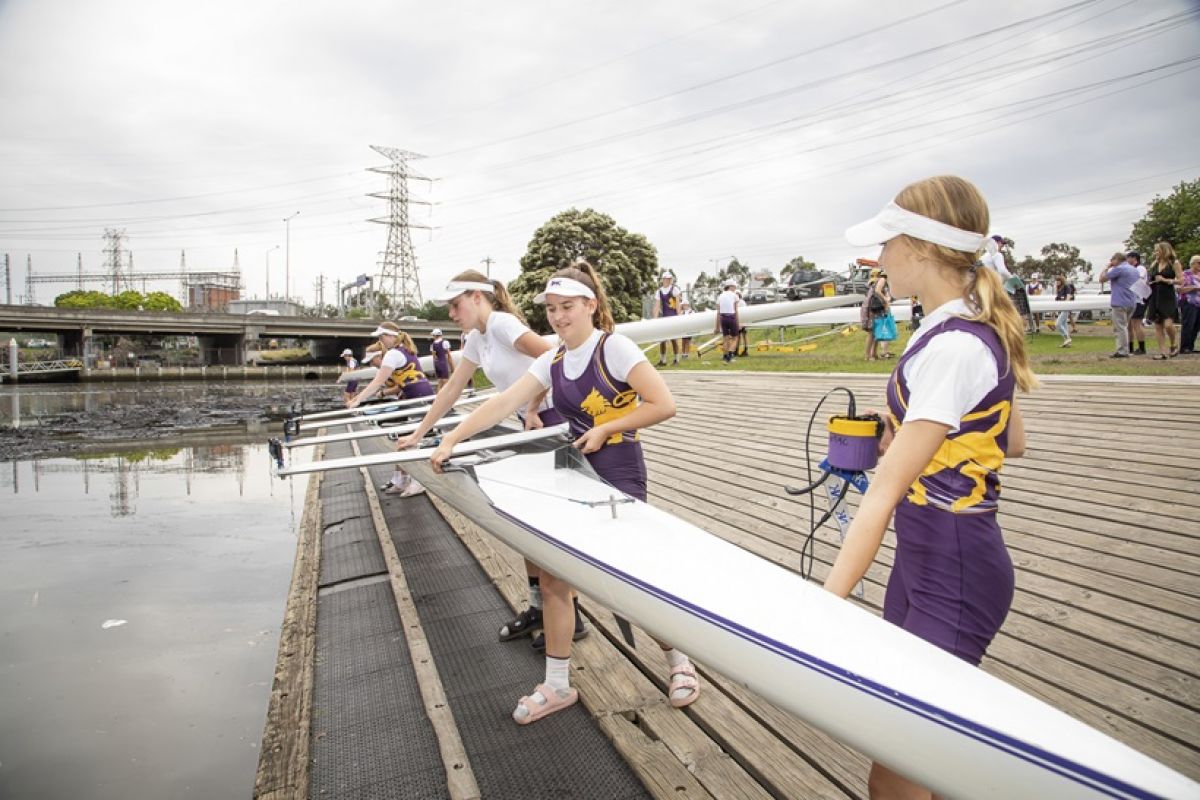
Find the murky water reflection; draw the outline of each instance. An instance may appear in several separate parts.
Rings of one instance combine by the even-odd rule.
[[[306,483],[302,478],[290,483],[271,478],[264,444],[179,445],[161,439],[152,448],[107,455],[0,463],[0,798],[245,797],[252,787]]]

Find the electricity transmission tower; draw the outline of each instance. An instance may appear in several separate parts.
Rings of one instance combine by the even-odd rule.
[[[112,282],[112,292],[115,297],[124,290],[132,289],[132,261],[131,254],[124,247],[125,233],[124,229],[111,229],[105,229],[104,263],[103,267],[104,271],[109,274]]]
[[[409,162],[424,157],[418,154],[394,148],[371,145],[372,149],[392,162],[386,167],[370,167],[369,171],[387,175],[390,183],[387,192],[372,193],[367,196],[389,201],[388,217],[373,218],[368,221],[388,225],[388,239],[386,249],[381,255],[376,291],[388,298],[392,310],[423,305],[416,261],[409,232],[411,228],[430,229],[430,226],[409,222],[409,205],[432,205],[427,201],[410,200],[408,182],[412,180],[432,180],[410,171]]]

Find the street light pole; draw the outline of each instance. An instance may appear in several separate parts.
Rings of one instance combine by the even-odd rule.
[[[266,261],[266,299],[270,301],[270,281],[269,277],[270,259],[270,255],[276,250],[280,249],[280,245],[275,245],[275,246],[267,250],[265,255]]]
[[[285,224],[285,301],[290,301],[290,221],[301,213],[298,211],[282,220]]]

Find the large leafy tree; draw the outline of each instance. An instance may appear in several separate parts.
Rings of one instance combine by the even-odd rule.
[[[520,263],[522,273],[507,287],[535,330],[548,330],[543,307],[533,304],[533,297],[543,289],[547,281],[554,272],[578,259],[585,259],[595,267],[603,283],[616,321],[621,322],[641,318],[642,300],[657,285],[658,261],[656,248],[642,235],[630,232],[621,227],[609,216],[591,209],[570,209],[551,218],[535,232]]]
[[[815,263],[808,260],[801,256],[796,256],[780,269],[780,280],[786,282],[786,280],[792,273],[803,270],[815,270],[817,267]]]
[[[1200,177],[1193,181],[1180,183],[1167,197],[1156,196],[1149,204],[1149,209],[1143,218],[1134,224],[1126,245],[1143,253],[1143,259],[1148,261],[1156,243],[1163,241],[1171,243],[1182,262],[1186,265],[1192,254],[1200,254]]]
[[[182,306],[179,301],[165,292],[156,291],[147,293],[142,303],[142,309],[149,311],[162,311],[175,312],[182,311]]]
[[[1065,243],[1051,243],[1041,249],[1040,258],[1026,256],[1013,266],[1013,271],[1023,278],[1027,279],[1036,274],[1043,280],[1052,280],[1058,276],[1069,277],[1090,272],[1092,266],[1090,262],[1082,258],[1078,248]]]

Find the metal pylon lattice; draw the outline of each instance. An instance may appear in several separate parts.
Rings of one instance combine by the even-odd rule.
[[[411,200],[407,183],[411,180],[431,181],[430,178],[414,173],[408,163],[424,156],[400,149],[370,145],[372,149],[392,162],[386,167],[370,167],[369,171],[387,175],[389,179],[388,192],[371,193],[367,196],[388,200],[389,208],[387,217],[372,218],[368,221],[388,225],[388,237],[386,249],[381,255],[376,292],[389,298],[391,311],[423,305],[416,260],[409,231],[413,228],[431,229],[432,227],[409,221],[409,205],[432,205],[426,201]]]
[[[111,277],[112,285],[112,293],[115,297],[124,290],[132,289],[132,270],[131,255],[124,247],[125,233],[124,229],[105,229],[104,237],[105,241],[103,270]]]

